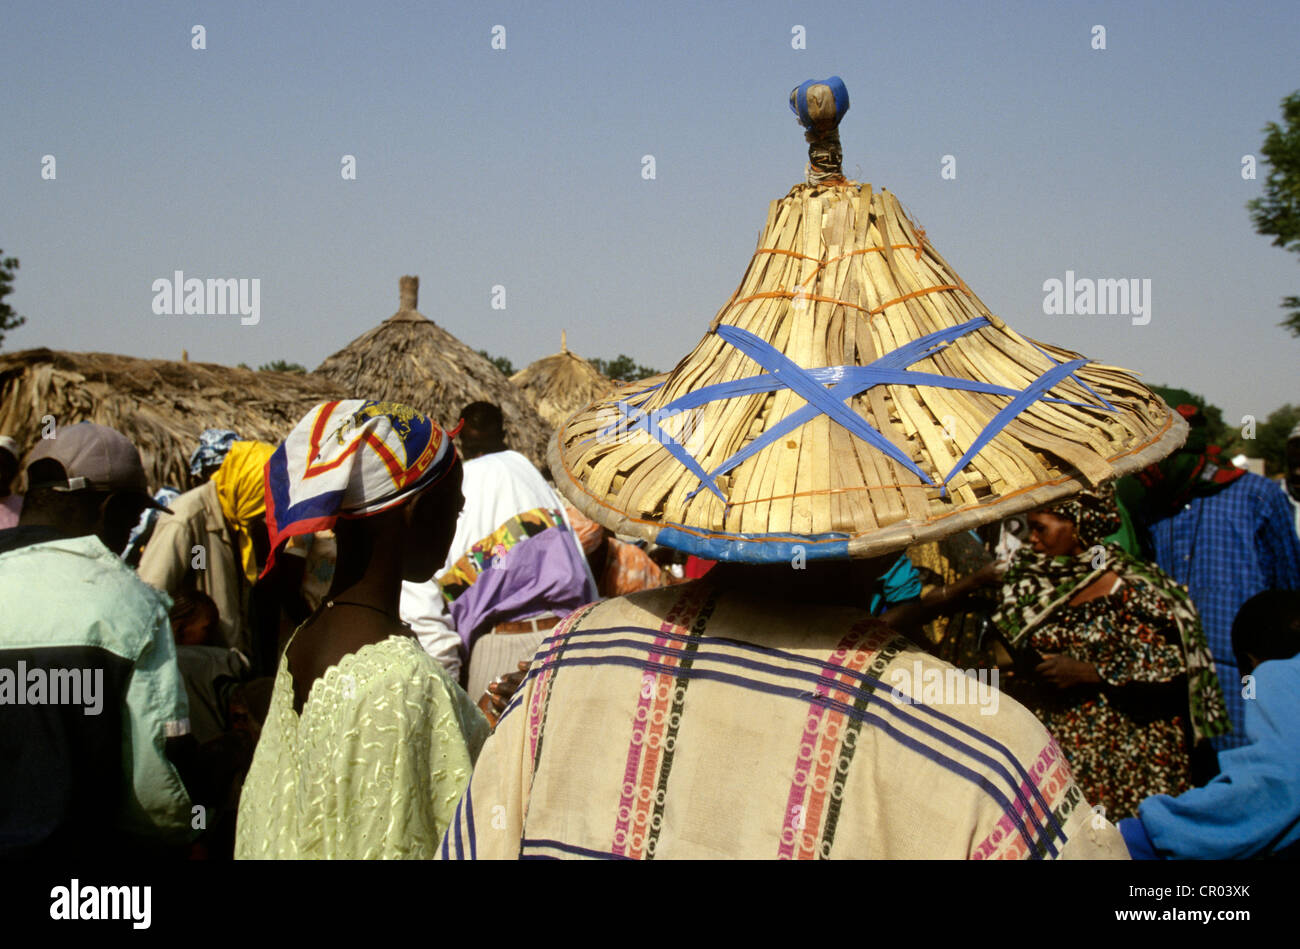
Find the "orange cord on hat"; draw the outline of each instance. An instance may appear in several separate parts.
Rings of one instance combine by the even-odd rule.
[[[935,292],[955,290],[970,294],[969,290],[963,283],[959,285],[939,285],[918,290],[888,301],[875,308],[871,309],[851,302],[814,294],[809,294],[798,291],[762,291],[736,300],[730,305],[737,306],[759,299],[772,298],[785,298],[828,303],[849,307],[873,315],[878,315],[889,307],[913,298]]]

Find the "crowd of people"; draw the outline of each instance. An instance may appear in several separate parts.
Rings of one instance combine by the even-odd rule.
[[[315,406],[278,446],[209,429],[193,452],[189,490],[150,490],[138,450],[119,431],[83,421],[29,447],[0,436],[0,855],[80,855],[107,846],[169,858],[444,857],[1251,857],[1300,853],[1300,427],[1290,436],[1285,488],[1219,459],[1193,406],[1179,407],[1192,429],[1184,448],[1139,473],[984,528],[876,559],[717,564],[615,534],[568,503],[527,458],[507,447],[500,408],[482,401],[464,407],[450,432],[413,406],[351,399]],[[1000,703],[933,700],[921,685],[967,666],[998,671]]]

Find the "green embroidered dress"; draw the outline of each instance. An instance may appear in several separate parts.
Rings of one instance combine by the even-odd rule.
[[[468,783],[475,758],[489,731],[485,718],[439,664],[410,637],[396,635],[347,655],[314,683],[300,716],[294,711],[293,682],[285,657],[281,659],[268,715],[240,800],[235,849],[236,859],[387,858],[431,858]]]

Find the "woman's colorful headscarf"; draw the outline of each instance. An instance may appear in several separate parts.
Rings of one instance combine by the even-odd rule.
[[[252,441],[237,441],[232,444],[221,465],[212,478],[225,520],[236,537],[242,569],[250,583],[255,582],[258,575],[256,560],[250,529],[253,521],[265,514],[264,467],[276,448],[268,443]]]
[[[1085,548],[1106,545],[1108,537],[1121,529],[1123,522],[1117,506],[1114,483],[1109,482],[1099,486],[1093,491],[1083,492],[1051,505],[1047,511],[1074,521],[1076,537]]]
[[[456,465],[457,455],[451,436],[428,417],[410,407],[392,402],[349,400],[323,403],[310,410],[272,455],[265,473],[265,504],[272,551],[268,570],[280,545],[290,537],[330,529],[339,518],[372,515],[393,508],[440,481]]]
[[[200,435],[198,448],[192,453],[189,462],[190,474],[197,478],[204,468],[212,468],[219,467],[235,442],[239,441],[239,436],[232,430],[211,428],[203,431]]]

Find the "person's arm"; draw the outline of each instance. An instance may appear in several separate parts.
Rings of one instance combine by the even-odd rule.
[[[1256,540],[1260,553],[1260,562],[1267,580],[1267,589],[1300,589],[1300,537],[1294,528],[1294,513],[1285,493],[1271,484],[1264,494],[1260,522],[1256,535]]]
[[[192,803],[180,773],[167,754],[168,743],[190,736],[188,701],[176,658],[171,628],[161,602],[154,614],[150,640],[137,659],[128,686],[123,717],[123,773],[125,778],[123,828],[130,833],[177,842],[185,842],[194,836]]]
[[[403,582],[399,606],[399,618],[412,629],[423,649],[444,666],[453,679],[459,679],[463,662],[461,641],[454,618],[448,610],[440,588],[435,579],[423,583]]]
[[[1177,796],[1155,795],[1142,802],[1135,824],[1120,824],[1133,857],[1187,859],[1240,859],[1266,855],[1300,840],[1300,764],[1295,753],[1293,736],[1300,727],[1300,667],[1294,659],[1261,664],[1255,671],[1256,698],[1245,700],[1245,731],[1251,743],[1219,753],[1220,774],[1202,788],[1195,788]]]
[[[174,596],[180,588],[182,580],[190,568],[193,544],[192,535],[187,521],[179,516],[162,514],[159,519],[141,558],[137,573],[139,577],[154,588]]]
[[[919,599],[904,603],[887,610],[882,614],[881,619],[894,629],[900,630],[919,627],[931,621],[937,616],[950,611],[964,598],[987,584],[996,583],[1006,566],[994,560],[976,571],[954,582],[935,589]]]

